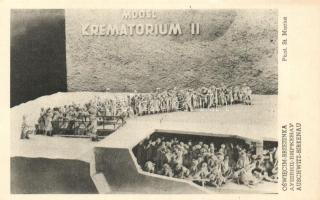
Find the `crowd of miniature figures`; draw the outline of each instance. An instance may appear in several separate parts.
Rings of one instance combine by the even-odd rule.
[[[40,114],[36,130],[37,133],[52,136],[54,128],[60,129],[71,128],[76,130],[85,129],[85,133],[94,137],[96,136],[97,126],[97,122],[102,119],[98,116],[118,116],[124,119],[128,117],[168,112],[183,111],[192,111],[198,109],[216,109],[222,106],[226,106],[234,104],[242,104],[251,105],[252,93],[250,87],[245,84],[241,86],[227,87],[222,83],[220,87],[210,86],[212,87],[203,87],[196,89],[178,89],[176,88],[168,89],[161,91],[158,87],[154,93],[140,93],[136,92],[129,94],[123,98],[117,98],[119,97],[102,99],[97,97],[82,105],[73,103],[71,104],[58,107],[48,108],[41,108]],[[81,123],[85,121],[88,123]]]
[[[208,143],[200,141],[195,145],[192,140],[186,143],[177,139],[160,137],[154,140],[149,139],[142,142],[137,146],[136,154],[137,160],[140,165],[145,171],[171,177],[186,179],[205,185],[220,187],[230,181],[249,186],[257,184],[262,181],[277,182],[277,151],[276,147],[264,151],[264,154],[256,155],[252,148],[230,143],[220,144],[218,149],[213,142]],[[37,133],[52,136],[52,130],[55,125],[61,128],[65,128],[69,126],[75,127],[80,126],[79,122],[84,121],[88,122],[85,128],[93,140],[97,140],[97,130],[99,117],[104,116],[120,116],[124,118],[143,115],[179,111],[192,111],[198,109],[213,109],[234,104],[242,104],[251,105],[252,95],[251,89],[245,83],[243,86],[225,87],[222,83],[221,87],[212,86],[208,88],[204,87],[197,89],[179,89],[175,88],[162,91],[159,89],[152,93],[139,93],[135,92],[120,99],[119,97],[102,99],[97,97],[82,105],[73,103],[69,105],[51,108],[41,108],[37,126]],[[30,130],[27,127],[25,116],[23,116],[21,139],[29,139]]]
[[[250,187],[263,181],[274,182],[278,181],[277,171],[278,172],[277,148],[273,147],[269,149],[265,149],[262,154],[256,155],[255,149],[253,145],[242,145],[231,142],[220,144],[218,149],[214,142],[200,141],[195,143],[192,141],[184,142],[174,138],[157,137],[152,139],[147,139],[139,143],[134,150],[138,163],[144,171],[170,177],[190,180],[200,184],[209,186],[220,187],[231,181],[239,184],[243,184]]]

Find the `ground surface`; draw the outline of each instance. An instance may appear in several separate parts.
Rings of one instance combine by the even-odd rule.
[[[87,152],[92,151],[93,147],[113,147],[130,149],[140,141],[152,133],[155,129],[184,131],[189,133],[196,132],[211,134],[223,134],[244,136],[253,139],[270,138],[277,139],[277,96],[254,96],[253,105],[249,106],[243,105],[234,105],[227,108],[223,107],[217,110],[200,110],[192,112],[181,112],[169,113],[145,116],[129,119],[126,125],[114,133],[97,143],[93,143],[89,139],[79,138],[48,137],[39,135],[32,135],[30,140],[19,140],[21,118],[22,114],[27,114],[30,121],[36,121],[41,106],[47,106],[62,105],[69,102],[70,104],[70,99],[79,99],[81,103],[92,97],[92,93],[81,94],[79,93],[68,93],[66,94],[59,94],[41,98],[35,101],[21,105],[12,109],[11,116],[11,156],[14,157],[18,156],[35,158],[40,157],[47,158],[76,159],[90,162],[92,155]],[[218,190],[214,188],[208,188],[212,192],[219,192],[223,193],[238,192],[244,192],[248,193],[255,192],[273,193],[276,192],[277,184],[263,183],[252,189],[242,186],[234,184],[229,184]],[[97,94],[101,96],[106,94]]]

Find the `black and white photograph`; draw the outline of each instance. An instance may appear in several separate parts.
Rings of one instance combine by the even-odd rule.
[[[278,120],[278,9],[195,9],[190,7],[185,9],[10,9],[10,194],[278,194],[279,185],[278,178],[279,143]]]

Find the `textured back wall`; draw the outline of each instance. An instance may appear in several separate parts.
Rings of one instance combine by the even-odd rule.
[[[277,24],[278,14],[276,10],[170,10],[156,10],[157,19],[122,20],[122,10],[66,10],[66,39],[67,75],[68,91],[102,91],[109,87],[113,91],[131,91],[136,90],[144,92],[154,91],[156,87],[165,88],[176,86],[181,87],[192,87],[207,86],[212,84],[219,85],[222,81],[227,85],[232,85],[246,83],[252,87],[254,94],[277,94],[278,90],[277,59]],[[179,23],[183,30],[188,30],[191,22],[201,23],[201,35],[193,36],[188,32],[178,36],[90,36],[82,36],[81,31],[81,24],[108,24],[149,23],[153,24],[164,23]]]

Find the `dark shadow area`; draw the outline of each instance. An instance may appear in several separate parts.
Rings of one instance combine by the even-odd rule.
[[[220,147],[221,144],[232,143],[236,143],[244,147],[248,147],[248,143],[249,139],[245,138],[242,138],[238,136],[225,134],[224,135],[220,134],[221,135],[215,134],[208,135],[202,134],[204,135],[198,134],[188,134],[169,132],[165,132],[157,131],[152,134],[148,139],[150,140],[150,139],[154,141],[158,138],[163,138],[167,141],[168,141],[175,138],[182,142],[186,143],[190,141],[194,144],[198,144],[196,143],[202,142],[209,145],[211,142],[215,144],[216,147]]]
[[[278,142],[276,141],[269,140],[265,140],[264,142],[263,140],[263,145],[265,149],[278,148]]]
[[[98,192],[90,176],[89,164],[83,161],[75,160],[58,159],[36,158],[14,157],[11,160],[11,194],[70,194],[68,193],[76,194],[96,194]]]
[[[18,10],[11,10],[11,82],[11,107],[44,95],[49,95],[58,92],[67,92],[66,69],[65,31],[65,12],[61,9],[47,10],[43,9],[39,10],[31,10],[33,9],[22,10],[16,9]]]

